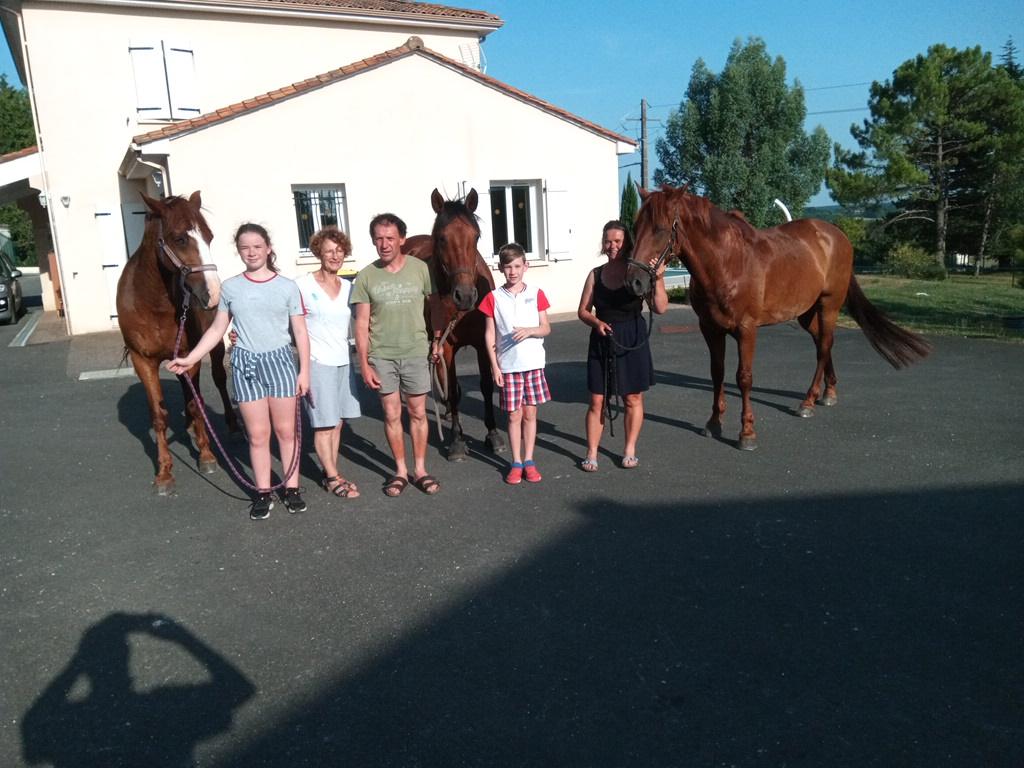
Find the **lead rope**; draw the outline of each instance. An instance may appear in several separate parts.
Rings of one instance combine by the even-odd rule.
[[[245,478],[222,444],[206,412],[205,402],[196,389],[189,374],[178,374],[187,384],[193,396],[194,401],[198,403],[203,420],[228,469],[237,482],[245,488],[256,493],[270,492],[283,488],[291,475],[297,470],[301,456],[302,435],[301,428],[301,408],[298,396],[296,401],[295,445],[291,464],[282,481],[266,489],[259,488]],[[185,284],[185,276],[183,273],[181,279],[183,293],[182,310],[173,352],[172,359],[177,358],[190,304],[191,296]]]
[[[439,442],[444,443],[443,431],[438,404],[439,395],[442,402],[448,403],[448,368],[442,351],[439,362],[431,365],[432,392],[434,407],[434,412]],[[458,313],[448,324],[439,341],[439,349],[443,350],[448,337],[460,318]],[[438,374],[439,366],[444,370],[443,382]]]
[[[617,341],[612,330],[602,340],[605,358],[604,405],[605,419],[609,426],[609,435],[614,438],[614,422],[618,415],[616,408],[620,411],[624,411],[624,402],[618,390],[617,371],[617,357],[619,352],[635,351],[649,345],[651,335],[653,331],[654,317],[653,311],[648,307],[649,316],[645,338],[638,344],[630,346],[624,345]]]

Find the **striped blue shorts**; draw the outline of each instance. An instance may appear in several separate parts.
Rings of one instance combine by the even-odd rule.
[[[296,396],[297,372],[293,350],[289,345],[268,352],[254,353],[236,346],[231,353],[232,380],[236,402],[250,402],[270,397],[283,398]]]

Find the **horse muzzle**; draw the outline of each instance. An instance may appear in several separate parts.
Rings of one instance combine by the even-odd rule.
[[[478,297],[478,293],[475,286],[455,286],[452,291],[452,299],[456,307],[460,311],[466,311],[475,308]]]

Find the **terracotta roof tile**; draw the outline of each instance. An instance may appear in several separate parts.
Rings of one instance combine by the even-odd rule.
[[[271,9],[308,10],[319,12],[336,12],[344,14],[371,15],[456,21],[477,22],[497,27],[502,25],[501,18],[488,12],[424,2],[413,2],[406,0],[246,0],[238,3],[250,7],[263,7]]]
[[[4,154],[0,156],[0,163],[4,163],[19,159],[23,157],[29,156],[38,152],[38,147],[34,145],[33,146],[27,147]]]
[[[423,56],[443,66],[450,68],[514,98],[555,115],[587,130],[615,141],[636,144],[634,140],[611,131],[454,60],[424,47],[421,38],[411,36],[405,44],[365,59],[284,87],[259,95],[197,117],[165,126],[133,137],[134,144],[143,144],[188,133],[279,102],[414,54]],[[373,3],[388,4],[394,0],[372,0]],[[274,0],[281,3],[288,0]]]

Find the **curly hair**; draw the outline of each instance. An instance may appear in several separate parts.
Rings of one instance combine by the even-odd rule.
[[[326,241],[331,241],[340,247],[345,257],[348,257],[352,252],[352,246],[351,241],[346,233],[334,225],[329,225],[322,228],[315,233],[310,240],[309,245],[309,249],[318,259],[321,258],[321,251]]]

